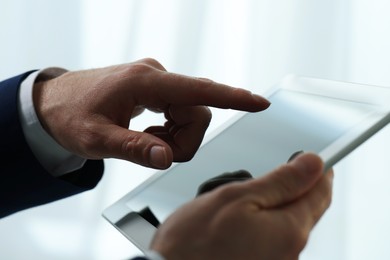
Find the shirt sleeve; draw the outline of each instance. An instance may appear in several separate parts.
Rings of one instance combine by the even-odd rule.
[[[34,84],[38,76],[44,80],[48,80],[60,76],[67,71],[63,69],[54,67],[38,71],[31,74],[23,81],[20,87],[18,104],[20,121],[21,121],[22,129],[27,142],[35,156],[44,168],[55,177],[61,176],[79,169],[83,166],[86,161],[87,160],[71,153],[64,148],[53,139],[44,129],[38,119],[33,102],[33,90]]]

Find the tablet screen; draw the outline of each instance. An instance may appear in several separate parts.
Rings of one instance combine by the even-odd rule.
[[[324,161],[327,168],[332,166],[367,139],[389,123],[390,119],[389,107],[390,89],[350,83],[300,77],[286,77],[265,96],[271,101],[271,105],[267,110],[256,113],[240,113],[209,135],[191,161],[174,165],[166,171],[160,171],[104,211],[103,216],[128,238],[142,250],[146,249],[156,229],[136,213],[148,206],[160,223],[163,221],[180,206],[196,197],[199,186],[209,179],[226,172],[241,170],[247,170],[255,177],[262,176],[287,161],[292,154],[298,151],[313,152],[319,154]]]
[[[209,179],[222,173],[243,169],[247,170],[254,176],[260,176],[265,174],[288,160],[292,153],[300,150],[318,153],[368,116],[373,114],[376,110],[375,106],[367,104],[335,99],[323,96],[309,94],[280,89],[270,96],[271,106],[265,111],[257,113],[247,113],[225,129],[218,135],[201,147],[193,159],[189,162],[178,164],[148,185],[146,189],[134,194],[126,203],[129,208],[137,211],[148,205],[161,221],[182,204],[194,198],[200,184]]]

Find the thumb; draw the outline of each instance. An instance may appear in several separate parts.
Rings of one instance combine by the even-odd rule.
[[[105,132],[110,134],[106,146],[107,150],[106,153],[106,157],[109,157],[127,160],[140,165],[152,168],[165,169],[171,165],[173,160],[173,154],[169,145],[158,137],[148,133],[135,131],[124,128],[114,125],[105,130]]]
[[[256,197],[256,200],[261,207],[268,208],[276,207],[293,201],[307,192],[313,187],[323,174],[323,163],[319,156],[308,153],[306,154],[301,154],[288,163],[283,165],[262,178],[247,182],[248,188],[253,191]]]

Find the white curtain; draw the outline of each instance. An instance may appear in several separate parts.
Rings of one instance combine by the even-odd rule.
[[[75,0],[61,1],[39,0],[1,0],[0,8],[0,79],[7,78],[27,70],[52,66],[60,66],[71,70],[97,67],[133,61],[145,57],[157,58],[169,71],[208,78],[261,93],[288,73],[390,87],[390,2],[383,0],[330,0],[324,1],[302,0],[241,0]],[[155,172],[126,162],[106,160],[105,176],[96,189],[70,198],[22,212],[0,220],[0,259],[126,259],[140,252],[100,215],[103,210]],[[387,247],[390,241],[390,206],[387,202],[390,198],[390,167],[388,163],[390,131],[388,126],[335,166],[334,195],[331,207],[315,228],[300,259],[330,260],[390,259],[390,252]],[[233,115],[233,111],[213,109],[214,115],[210,131]],[[132,123],[133,128],[142,129],[150,123],[161,120],[159,116],[148,114]]]

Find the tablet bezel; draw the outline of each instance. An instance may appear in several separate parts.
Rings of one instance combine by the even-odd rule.
[[[366,116],[363,120],[326,148],[319,153],[325,164],[325,170],[333,166],[357,147],[389,123],[390,119],[390,89],[386,87],[358,84],[353,83],[298,76],[292,74],[286,76],[283,80],[273,86],[262,95],[269,98],[276,90],[283,89],[333,98],[372,105],[379,109]],[[103,217],[107,220],[142,251],[147,251],[156,228],[134,212],[128,207],[127,202],[136,195],[140,194],[145,189],[150,188],[149,186],[168,171],[169,171],[178,164],[174,164],[170,169],[158,172],[144,182],[119,200],[103,211]],[[239,112],[205,137],[202,147],[246,114],[245,112]]]

